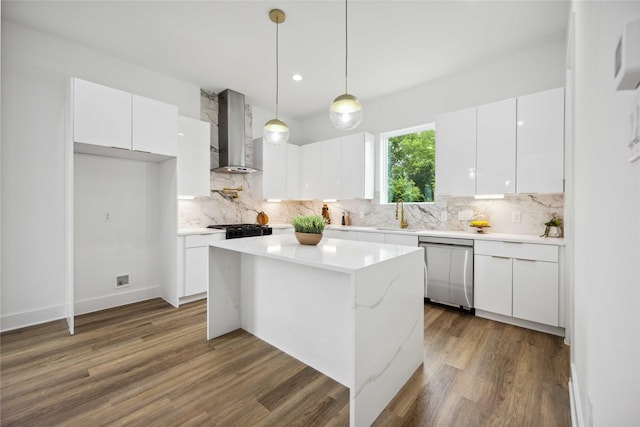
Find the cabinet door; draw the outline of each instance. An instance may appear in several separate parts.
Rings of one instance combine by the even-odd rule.
[[[320,193],[321,199],[339,199],[341,194],[341,146],[339,138],[329,140],[320,142],[321,150],[320,156],[321,170],[321,191]]]
[[[475,255],[474,260],[474,304],[475,308],[508,316],[512,316],[512,259],[510,258],[482,255]]]
[[[131,149],[132,127],[132,94],[79,79],[73,79],[73,136],[74,142],[126,149]]]
[[[439,115],[436,120],[436,183],[435,194],[453,196],[474,196],[476,189],[476,107]]]
[[[418,237],[414,235],[395,234],[389,233],[384,233],[384,243],[401,245],[417,247],[418,245]]]
[[[497,194],[514,193],[516,188],[515,183],[516,175],[515,171],[516,165],[516,99],[512,98],[507,100],[477,107],[477,141],[476,164],[477,179],[476,184],[476,194]]]
[[[356,238],[356,240],[365,242],[384,243],[385,239],[384,233],[366,232],[355,232]]]
[[[363,132],[345,136],[340,138],[340,157],[341,161],[340,166],[340,199],[372,199],[374,190],[374,169],[373,135]]]
[[[170,156],[177,156],[177,144],[178,110],[176,106],[136,95],[132,95],[132,143],[131,148],[134,150]]]
[[[287,144],[271,144],[263,141],[263,172],[262,176],[263,180],[263,197],[267,199],[287,199],[287,163],[286,159],[287,151]]]
[[[209,155],[210,123],[179,116],[177,168],[177,195],[196,196],[210,196],[210,174]]]
[[[559,294],[558,263],[549,262],[513,259],[513,316],[518,318],[554,326],[559,326],[558,305]]]
[[[517,193],[563,193],[564,159],[564,88],[559,88],[517,98]]]
[[[209,274],[208,262],[209,254],[209,246],[201,247],[188,248],[185,250],[186,254],[185,259],[185,284],[184,295],[187,296],[207,291]]]
[[[301,160],[302,169],[301,173],[302,181],[301,195],[303,200],[320,199],[321,167],[320,158],[322,149],[320,143],[313,143],[301,147]]]
[[[299,146],[291,144],[286,144],[286,199],[291,200],[299,200],[301,197],[301,173],[300,169],[301,159],[301,149]]]

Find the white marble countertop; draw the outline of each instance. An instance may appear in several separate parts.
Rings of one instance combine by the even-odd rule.
[[[300,245],[293,235],[271,235],[219,241],[210,243],[210,246],[248,254],[266,257],[308,266],[346,273],[352,273],[363,268],[423,249],[415,247],[355,241],[339,239],[325,238],[316,246]]]
[[[533,235],[498,233],[486,232],[482,233],[462,231],[445,230],[408,229],[377,227],[347,226],[329,225],[326,229],[335,230],[367,232],[387,233],[422,236],[461,238],[480,240],[507,241],[528,243],[532,243],[554,245],[564,246],[564,239],[560,238],[546,238]]]
[[[180,229],[179,229],[177,234],[180,236],[191,235],[198,235],[209,234],[224,233],[227,231],[219,229],[203,228],[182,228]]]
[[[326,228],[332,230],[356,231],[361,232],[384,233],[424,236],[463,238],[478,240],[505,241],[542,244],[564,246],[565,242],[563,238],[546,238],[535,235],[530,235],[486,232],[482,233],[471,231],[437,230],[415,229],[404,229],[387,227],[350,226],[330,225]],[[219,233],[224,233],[224,230],[211,229],[205,228],[184,228],[178,230],[178,235],[208,234]],[[278,224],[268,224],[271,228],[280,229],[294,228],[291,224],[283,223]]]

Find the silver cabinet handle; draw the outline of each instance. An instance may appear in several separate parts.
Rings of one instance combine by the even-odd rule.
[[[510,257],[498,256],[491,256],[492,258],[503,259],[511,259]]]

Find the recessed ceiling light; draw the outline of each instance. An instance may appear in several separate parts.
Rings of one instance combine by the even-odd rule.
[[[292,77],[293,80],[296,81],[300,81],[302,80],[302,76],[299,74],[294,74]]]

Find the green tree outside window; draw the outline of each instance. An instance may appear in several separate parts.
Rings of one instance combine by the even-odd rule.
[[[406,202],[434,202],[433,196],[435,188],[435,130],[425,130],[425,131],[388,138],[388,201],[392,203],[397,202],[400,197]]]

